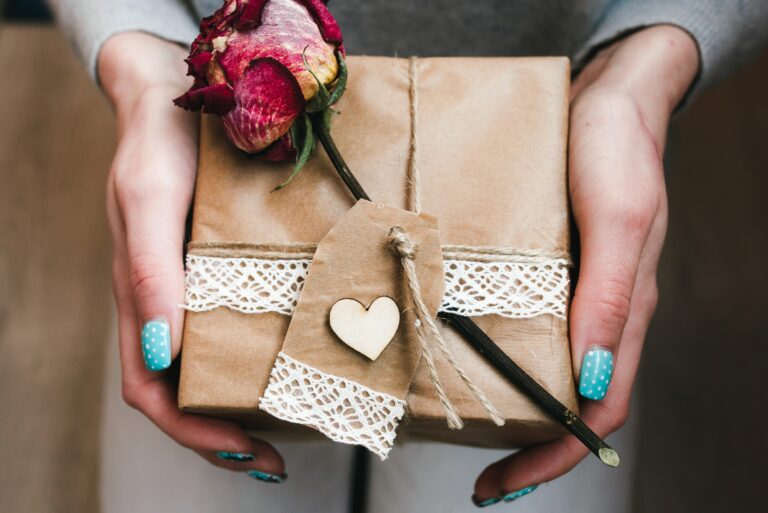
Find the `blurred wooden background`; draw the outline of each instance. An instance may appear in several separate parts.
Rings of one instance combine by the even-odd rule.
[[[80,65],[63,36],[50,26],[6,25],[0,29],[0,61],[4,64],[0,79],[0,319],[0,497],[0,513],[97,512],[98,438],[104,343],[112,311],[109,278],[109,249],[104,210],[104,184],[114,146],[114,124],[109,107]]]
[[[103,211],[103,186],[114,147],[113,122],[109,107],[74,58],[64,38],[51,26],[7,25],[0,29],[0,58],[4,64],[0,80],[0,317],[0,507],[2,513],[98,512],[98,442],[103,352],[111,309],[108,242]],[[637,397],[641,438],[637,470],[635,501],[637,513],[764,511],[764,478],[768,449],[765,377],[768,373],[768,274],[765,263],[768,252],[768,87],[768,53],[729,81],[703,94],[673,125],[669,158],[670,231],[660,274],[661,302],[649,336]]]

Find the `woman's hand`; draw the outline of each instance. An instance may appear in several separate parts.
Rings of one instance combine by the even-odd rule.
[[[672,112],[688,90],[698,70],[698,53],[694,40],[680,28],[656,25],[627,37],[600,52],[572,84],[569,156],[569,186],[573,212],[579,231],[581,254],[579,276],[571,309],[570,331],[574,370],[579,379],[582,419],[603,438],[622,426],[627,418],[630,398],[646,331],[657,302],[656,270],[667,226],[667,205],[662,160],[668,122]],[[489,505],[501,498],[511,500],[531,491],[527,488],[552,480],[573,468],[589,452],[574,436],[568,436],[517,452],[485,468],[475,484],[475,503]]]
[[[175,383],[168,378],[166,370],[180,351],[184,314],[180,306],[184,301],[183,245],[185,221],[192,199],[197,163],[198,117],[174,106],[172,100],[188,88],[183,60],[186,54],[180,47],[144,33],[129,32],[115,35],[104,45],[99,58],[99,73],[102,84],[117,113],[119,144],[109,175],[107,189],[107,209],[114,247],[113,264],[113,281],[118,313],[123,396],[128,404],[142,412],[167,434],[183,446],[194,450],[210,462],[230,470],[249,471],[254,478],[273,481],[284,475],[284,463],[278,452],[267,443],[252,439],[234,423],[202,416],[182,413],[177,406]]]

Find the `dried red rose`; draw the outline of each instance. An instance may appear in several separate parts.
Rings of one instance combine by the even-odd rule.
[[[308,121],[298,118],[306,111],[323,110],[338,99],[343,89],[344,77],[342,33],[322,0],[225,0],[224,5],[211,16],[202,20],[199,35],[192,44],[188,59],[189,73],[195,80],[189,91],[173,102],[181,108],[221,115],[229,138],[241,149],[275,161],[295,159],[298,147],[305,143],[295,140],[300,131],[304,140],[311,137]],[[295,125],[300,125],[301,131],[290,130]]]

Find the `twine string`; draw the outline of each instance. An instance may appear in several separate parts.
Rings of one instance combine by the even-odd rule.
[[[417,319],[417,338],[429,370],[431,380],[446,413],[447,423],[451,429],[462,429],[463,423],[448,396],[439,377],[428,338],[433,340],[442,354],[459,375],[474,397],[483,407],[494,423],[499,426],[503,425],[504,421],[499,412],[484,393],[477,387],[452,354],[423,301],[414,261],[418,248],[410,239],[405,231],[400,227],[393,227],[389,234],[391,247],[400,258],[407,278],[409,290],[415,306]],[[422,212],[420,173],[418,165],[418,87],[417,58],[412,56],[409,60],[409,86],[411,124],[408,165],[408,179],[410,183],[410,209],[417,214]]]
[[[268,259],[312,259],[317,248],[317,243],[296,243],[266,244],[235,242],[206,242],[194,241],[187,244],[188,252],[201,255],[229,257],[240,255],[244,257]],[[570,266],[570,258],[568,252],[559,250],[533,249],[523,249],[508,247],[474,246],[465,245],[442,245],[443,256],[448,259],[487,262],[494,262],[503,261],[539,264],[551,264],[557,260],[566,261]]]
[[[418,166],[418,142],[417,138],[418,128],[418,90],[417,57],[414,56],[409,59],[409,80],[410,114],[411,124],[408,165],[408,179],[410,183],[410,210],[418,214],[422,212],[420,174]]]
[[[432,351],[428,342],[428,338],[432,339],[442,354],[456,371],[477,401],[481,404],[488,415],[497,426],[503,425],[504,421],[500,413],[483,391],[478,388],[456,360],[430,314],[422,296],[414,260],[418,251],[418,246],[412,242],[405,231],[400,227],[394,227],[389,231],[390,243],[396,255],[400,257],[406,276],[410,293],[414,303],[417,320],[416,328],[418,341],[429,370],[431,380],[446,413],[446,417],[449,427],[453,429],[459,429],[463,428],[463,423],[448,396],[441,381],[436,368]]]

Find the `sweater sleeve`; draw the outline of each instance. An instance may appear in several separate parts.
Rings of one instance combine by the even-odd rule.
[[[118,33],[128,31],[143,31],[170,41],[188,45],[197,34],[197,25],[188,4],[181,0],[49,0],[58,22],[71,41],[93,78],[97,79],[97,61],[99,52],[103,44],[112,36]]]
[[[691,34],[698,46],[700,57],[700,73],[688,95],[727,76],[748,59],[768,38],[768,0],[616,0],[610,6],[597,24],[591,36],[576,55],[574,69],[578,70],[603,46],[629,33],[652,25],[663,24],[676,25]]]

